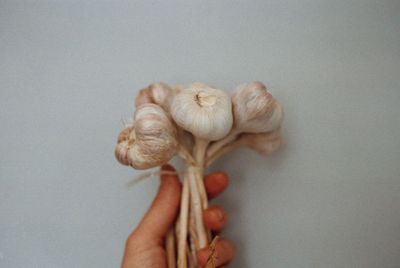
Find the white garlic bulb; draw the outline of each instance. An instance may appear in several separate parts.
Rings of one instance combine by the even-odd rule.
[[[278,128],[281,124],[283,119],[283,111],[281,106],[274,97],[261,82],[254,82],[250,83],[246,83],[238,86],[232,95],[232,100],[234,119],[234,123],[236,132],[248,132],[253,133],[268,132]]]
[[[140,90],[136,98],[136,107],[138,107],[143,104],[148,103],[153,103],[158,105],[162,107],[165,111],[169,112],[172,101],[173,98],[176,93],[176,89],[171,89],[169,86],[164,83],[160,82],[157,82],[150,84],[147,88]]]
[[[231,129],[233,120],[232,113],[232,108],[230,99],[223,91],[211,87],[202,83],[192,83],[175,96],[171,108],[171,114],[176,123],[181,127],[190,132],[197,137],[206,140],[217,140],[227,135]]]
[[[129,127],[122,131],[118,139],[118,144],[115,153],[118,160],[123,164],[130,165],[136,169],[146,169],[164,164],[170,160],[173,156],[177,154],[179,147],[177,136],[177,131],[176,127],[171,121],[169,117],[162,108],[154,104],[145,104],[138,107],[135,113],[135,126]]]

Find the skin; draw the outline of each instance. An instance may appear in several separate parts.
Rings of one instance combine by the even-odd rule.
[[[166,252],[164,246],[164,239],[168,230],[172,225],[178,214],[179,210],[181,191],[181,184],[177,175],[162,175],[159,190],[151,206],[137,227],[127,239],[126,244],[125,251],[121,267],[124,268],[150,267],[155,268],[167,268]],[[206,226],[215,232],[219,232],[223,230],[227,221],[227,214],[220,206],[212,206],[203,212],[203,219]],[[219,195],[228,185],[228,178],[226,174],[222,172],[217,172],[206,176],[204,179],[206,190],[210,199]],[[232,241],[225,239],[220,239],[216,246],[217,256],[218,256],[217,265],[218,268],[228,268],[227,264],[233,259],[236,253],[236,249]],[[210,254],[209,248],[203,248],[198,251],[197,256],[199,264],[204,267]],[[161,170],[170,171],[176,170],[171,165],[164,165]]]

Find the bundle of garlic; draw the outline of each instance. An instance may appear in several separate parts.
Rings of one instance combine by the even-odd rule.
[[[197,250],[206,247],[212,241],[211,232],[203,225],[202,212],[209,205],[203,181],[203,174],[205,169],[221,156],[239,147],[248,147],[263,155],[267,155],[279,149],[282,144],[282,139],[279,132],[283,117],[282,107],[262,83],[258,82],[252,82],[238,86],[230,99],[223,91],[202,83],[193,83],[186,86],[176,86],[170,87],[163,83],[155,83],[146,88],[139,91],[136,100],[136,111],[134,115],[134,123],[125,127],[119,136],[116,151],[116,156],[119,162],[125,165],[129,165],[136,169],[146,169],[162,165],[176,155],[182,157],[186,163],[183,182],[180,213],[175,225],[175,232],[169,232],[167,239],[168,268],[175,268],[198,267],[196,255]],[[177,261],[175,257],[175,243],[177,251]]]

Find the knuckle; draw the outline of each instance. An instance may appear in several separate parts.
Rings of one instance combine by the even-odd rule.
[[[126,248],[133,248],[135,246],[136,242],[136,238],[135,233],[133,233],[129,235],[126,240],[125,243]]]

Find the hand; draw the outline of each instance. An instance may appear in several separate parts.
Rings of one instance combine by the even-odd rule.
[[[174,175],[161,175],[161,183],[157,194],[151,206],[138,226],[128,238],[126,244],[125,251],[122,263],[122,268],[167,268],[166,252],[164,246],[164,238],[168,230],[172,225],[177,215],[179,210],[181,191],[181,185],[178,176]],[[220,232],[225,227],[227,219],[227,214],[220,206],[211,206],[203,212],[203,219],[206,226],[216,232]],[[222,172],[217,172],[204,177],[205,186],[210,199],[220,194],[228,185],[228,178],[226,174]],[[232,260],[236,252],[234,244],[229,239],[220,239],[216,246],[218,256],[217,267],[223,268],[227,268],[226,264]],[[198,261],[201,266],[205,265],[210,253],[209,248],[199,249],[197,255]],[[173,167],[169,165],[164,165],[161,170],[168,171],[175,171]]]

